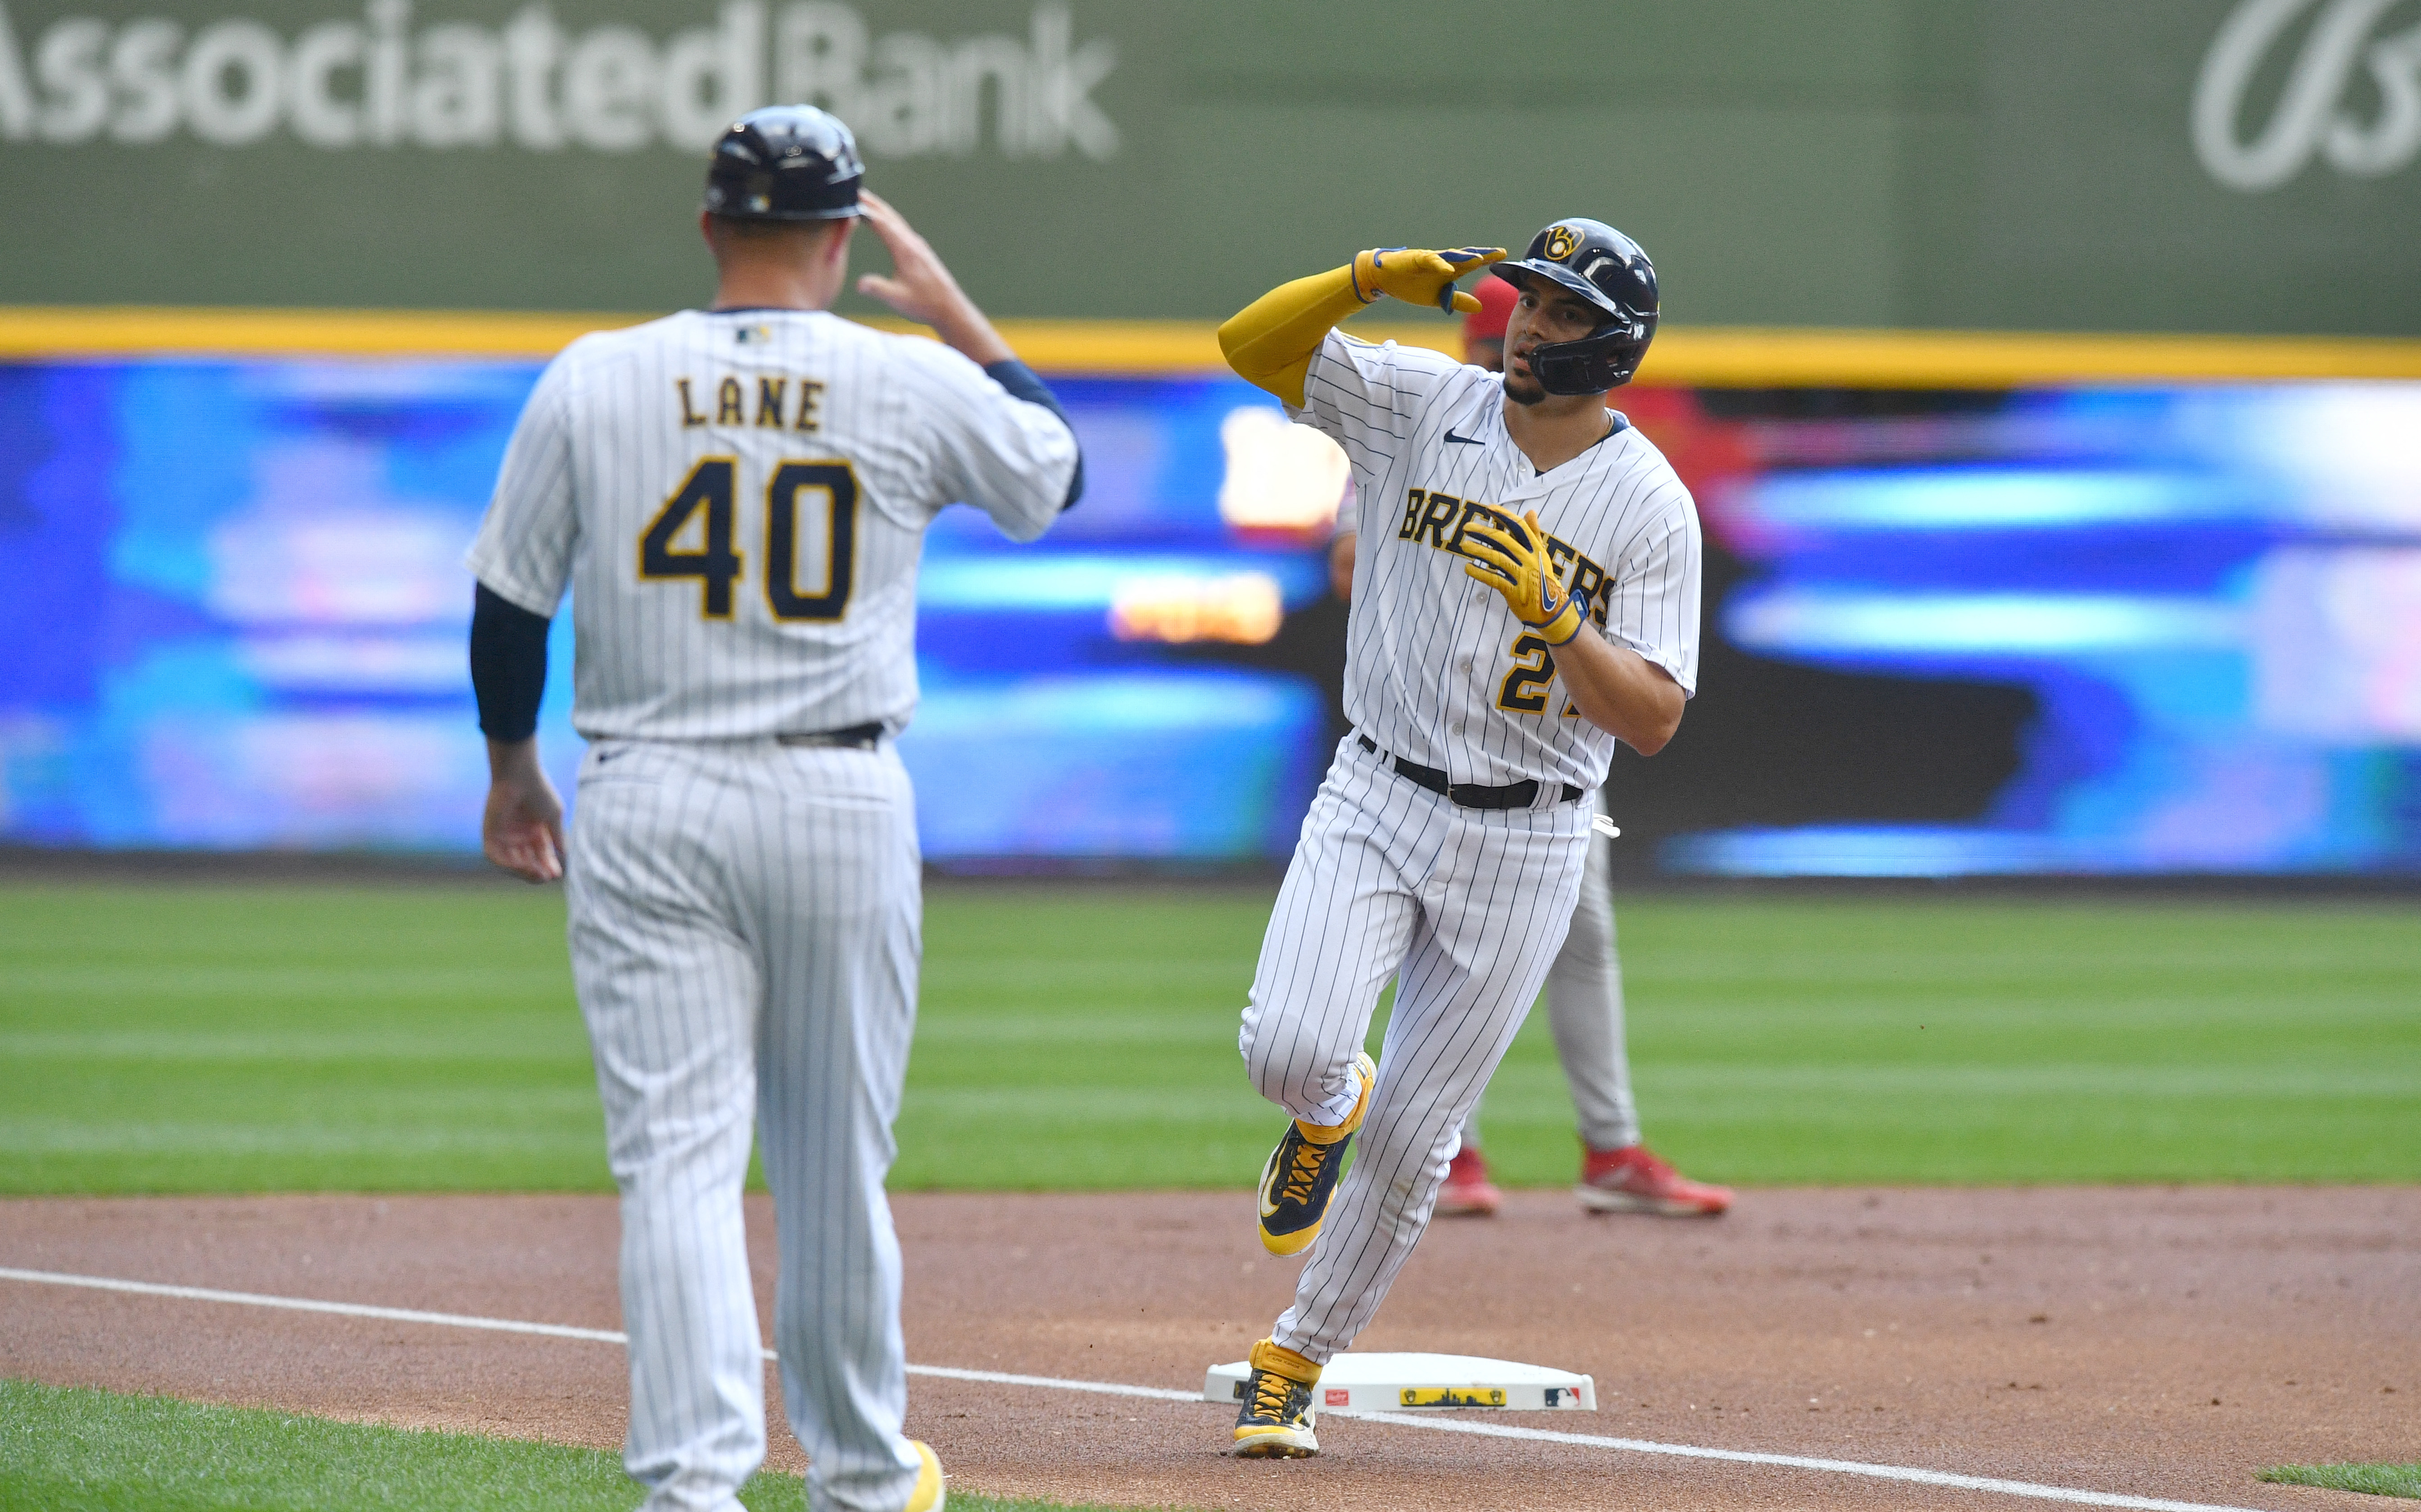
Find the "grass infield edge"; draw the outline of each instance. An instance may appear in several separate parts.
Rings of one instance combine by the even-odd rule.
[[[642,1494],[611,1451],[506,1437],[335,1419],[274,1409],[198,1402],[168,1395],[54,1385],[0,1375],[0,1504],[16,1505],[26,1492],[62,1512],[109,1512],[138,1508],[185,1512],[249,1506],[281,1509],[314,1506],[333,1488],[315,1478],[310,1465],[334,1452],[351,1465],[367,1459],[367,1485],[342,1490],[384,1492],[371,1505],[407,1505],[434,1493],[444,1508],[510,1512],[525,1507],[636,1507]],[[947,1502],[953,1512],[1139,1512],[1145,1509],[1008,1497],[953,1488]],[[758,1512],[804,1508],[804,1482],[794,1474],[759,1471],[742,1490],[742,1503]],[[144,1467],[169,1442],[205,1450],[164,1476]],[[274,1441],[299,1432],[304,1441],[280,1457]],[[484,1483],[501,1468],[511,1484],[501,1491]],[[223,1478],[211,1473],[212,1462],[239,1471]],[[10,1441],[23,1435],[36,1441],[32,1451]]]
[[[2389,1497],[2421,1499],[2421,1463],[2335,1463],[2332,1464],[2273,1466],[2259,1473],[2257,1478],[2263,1482],[2311,1487]]]

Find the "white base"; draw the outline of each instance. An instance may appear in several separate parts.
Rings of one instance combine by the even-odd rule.
[[[1419,1411],[1479,1408],[1508,1410],[1596,1410],[1593,1377],[1546,1367],[1479,1357],[1422,1353],[1347,1353],[1330,1361],[1313,1390],[1315,1410]],[[1250,1367],[1246,1361],[1210,1366],[1205,1380],[1204,1399],[1226,1406],[1241,1402]]]

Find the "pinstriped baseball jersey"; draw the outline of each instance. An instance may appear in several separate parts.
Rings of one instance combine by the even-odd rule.
[[[575,341],[546,369],[523,413],[468,564],[488,588],[526,609],[551,616],[568,585],[575,597],[575,725],[586,739],[728,739],[907,723],[915,706],[914,579],[926,525],[953,501],[977,505],[1016,540],[1038,538],[1060,511],[1077,460],[1077,444],[1064,422],[1041,406],[1011,397],[966,357],[933,342],[876,332],[821,311],[689,312]]]
[[[1451,780],[1494,786],[1531,778],[1593,787],[1604,781],[1616,738],[1582,717],[1556,678],[1552,648],[1512,615],[1500,594],[1463,574],[1460,533],[1472,519],[1519,520],[1529,509],[1539,512],[1557,569],[1605,634],[1669,672],[1685,693],[1695,693],[1700,593],[1700,531],[1692,499],[1660,451],[1617,415],[1606,440],[1541,475],[1513,442],[1504,424],[1502,377],[1424,350],[1372,344],[1332,331],[1308,367],[1304,406],[1289,413],[1335,438],[1350,457],[1358,489],[1358,531],[1345,694],[1347,718],[1392,754],[1446,771]]]

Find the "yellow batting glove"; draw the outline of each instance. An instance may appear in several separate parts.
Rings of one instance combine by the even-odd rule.
[[[1443,251],[1405,248],[1382,248],[1358,253],[1351,266],[1355,295],[1367,305],[1383,294],[1413,304],[1432,306],[1447,312],[1475,312],[1481,307],[1476,296],[1454,289],[1455,280],[1503,259],[1507,255],[1503,248],[1468,247]]]
[[[1561,585],[1546,549],[1547,536],[1535,510],[1526,513],[1526,539],[1475,519],[1461,532],[1466,575],[1500,592],[1518,619],[1536,629],[1552,647],[1565,645],[1577,634],[1585,618],[1580,604]]]

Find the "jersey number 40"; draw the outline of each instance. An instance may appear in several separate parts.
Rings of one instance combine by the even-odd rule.
[[[844,618],[852,589],[859,492],[852,467],[846,460],[786,460],[775,466],[766,487],[765,597],[773,618],[786,621],[836,621]],[[637,572],[642,581],[698,580],[705,619],[728,619],[733,615],[734,582],[744,573],[744,556],[735,547],[739,460],[726,456],[701,459],[640,537]],[[804,589],[797,580],[801,518],[820,501],[829,538],[822,585]],[[685,550],[676,546],[694,518],[704,514],[699,546]]]

